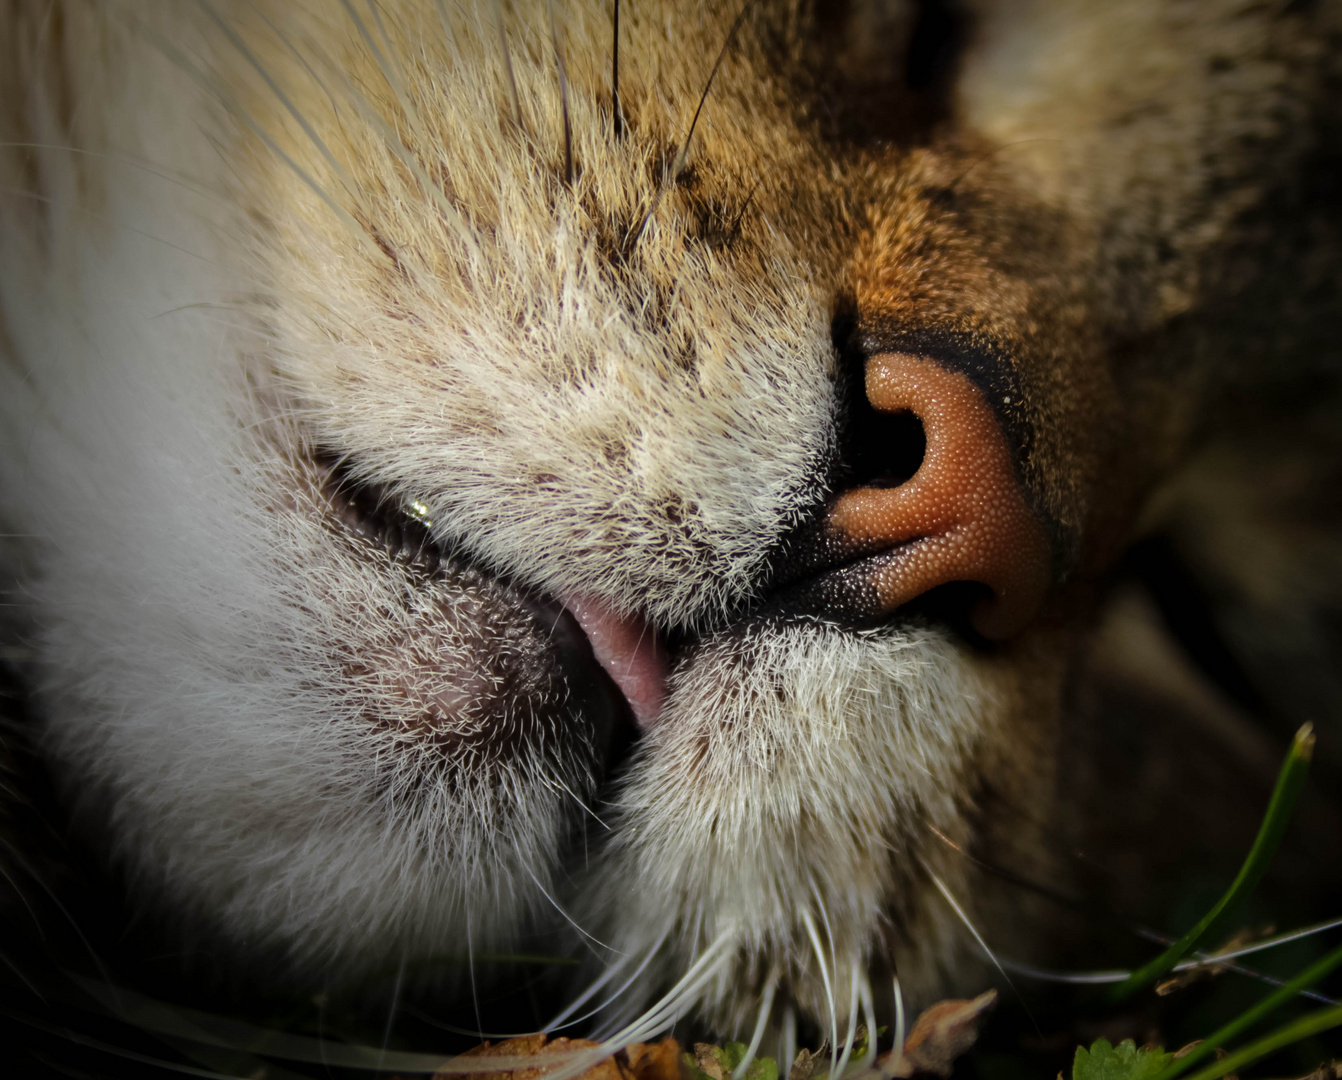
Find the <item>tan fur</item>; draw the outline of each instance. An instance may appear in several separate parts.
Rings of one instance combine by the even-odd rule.
[[[827,5],[789,4],[732,4],[628,3],[621,8],[620,135],[613,120],[608,3],[554,4],[523,1],[477,4],[10,5],[4,16],[4,292],[5,508],[18,530],[49,537],[29,580],[47,748],[82,819],[148,900],[174,907],[186,938],[209,929],[239,971],[277,954],[286,978],[311,985],[403,958],[504,948],[554,924],[556,904],[630,967],[656,949],[645,985],[665,990],[717,941],[725,958],[683,1004],[726,1035],[749,1030],[764,987],[821,1027],[850,1018],[849,986],[887,1007],[893,962],[910,997],[924,1000],[982,968],[943,887],[990,936],[1021,924],[993,895],[972,893],[955,843],[1048,875],[1044,845],[1076,639],[1147,495],[1187,449],[1219,364],[1180,343],[1219,294],[1214,267],[1245,235],[1244,218],[1292,176],[1305,152],[1337,7],[1229,3],[977,3],[940,120],[924,128],[851,119],[833,101],[882,93],[895,74],[836,66],[881,62],[869,36],[885,32],[896,55],[913,20],[903,6],[855,5],[843,48],[826,39]],[[847,350],[935,331],[1008,357],[1026,398],[1020,480],[1051,536],[1056,586],[1028,632],[986,653],[924,623],[860,631],[758,615],[778,546],[828,499]],[[515,588],[560,598],[584,595],[693,639],[672,668],[666,712],[611,787],[597,763],[598,726],[565,712],[568,690]],[[460,562],[439,573],[389,555],[344,527],[336,472],[407,507]],[[100,555],[62,535],[51,499],[84,506]],[[573,840],[587,802],[610,829],[585,868]],[[138,163],[169,179],[158,202],[129,177]],[[134,295],[125,335],[111,316],[121,287]],[[573,175],[567,178],[561,78],[566,80]],[[209,269],[175,271],[169,244]],[[692,139],[689,127],[725,44]]]

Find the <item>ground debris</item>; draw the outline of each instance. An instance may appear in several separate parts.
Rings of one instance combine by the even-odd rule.
[[[981,1024],[996,1003],[996,990],[990,990],[971,1000],[944,1000],[933,1005],[919,1016],[905,1042],[902,1055],[896,1061],[893,1050],[882,1056],[876,1064],[885,1077],[908,1078],[929,1076],[950,1077],[955,1060],[973,1046],[978,1036]]]
[[[1336,1059],[1330,1062],[1321,1063],[1318,1068],[1301,1080],[1342,1080],[1342,1059]]]
[[[471,1080],[542,1080],[549,1073],[568,1065],[586,1052],[599,1051],[603,1044],[583,1039],[554,1038],[539,1033],[506,1040],[495,1045],[487,1041],[465,1053],[434,1076],[436,1080],[462,1077]],[[573,1080],[681,1080],[680,1045],[669,1036],[656,1043],[635,1043],[595,1061]],[[496,1071],[477,1071],[473,1068],[452,1067],[458,1063],[465,1067],[467,1059],[498,1058],[501,1068]]]
[[[950,1077],[954,1061],[974,1045],[984,1019],[996,1003],[997,991],[990,990],[971,1000],[946,1000],[935,1004],[918,1016],[898,1058],[890,1051],[877,1059],[875,1072],[890,1080],[917,1080],[929,1077]],[[707,1043],[695,1043],[693,1053],[682,1053],[677,1041],[669,1036],[654,1044],[636,1043],[594,1062],[573,1080],[731,1080],[734,1067],[747,1051],[745,1045],[730,1043],[724,1048]],[[543,1080],[548,1073],[573,1063],[576,1055],[601,1050],[602,1044],[583,1039],[549,1038],[542,1033],[491,1044],[486,1042],[462,1055],[434,1076],[436,1080]],[[787,1080],[810,1080],[829,1063],[827,1044],[816,1051],[800,1050],[791,1065]],[[777,1069],[772,1059],[758,1059],[747,1074],[747,1080],[777,1080]],[[495,1070],[471,1060],[496,1059],[499,1067]],[[1322,1074],[1305,1080],[1342,1080]]]
[[[1275,927],[1270,925],[1255,929],[1244,928],[1238,931],[1213,952],[1203,957],[1201,961],[1158,982],[1154,988],[1157,995],[1166,996],[1202,980],[1224,974],[1231,969],[1223,963],[1216,963],[1220,954],[1232,952],[1244,946],[1269,936],[1275,932]]]
[[[790,1068],[788,1075],[788,1080],[810,1080],[820,1069],[823,1061],[828,1062],[828,1041],[815,1051],[810,1051],[804,1048],[799,1050]]]
[[[721,1049],[710,1044],[700,1042],[695,1044],[693,1057],[695,1066],[711,1080],[729,1080],[732,1072],[724,1060],[725,1056]]]

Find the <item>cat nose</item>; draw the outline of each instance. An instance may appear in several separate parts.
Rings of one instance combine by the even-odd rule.
[[[1017,479],[1011,450],[999,419],[980,387],[967,376],[924,356],[892,351],[869,357],[865,369],[865,403],[881,419],[904,422],[869,424],[862,451],[866,465],[831,505],[809,544],[811,569],[828,566],[805,587],[812,610],[864,618],[879,617],[952,583],[974,583],[978,597],[969,611],[970,626],[984,638],[1001,640],[1021,631],[1041,605],[1051,579],[1051,552],[1047,536]],[[909,433],[920,426],[923,440],[903,469],[882,475],[881,462],[909,458]]]

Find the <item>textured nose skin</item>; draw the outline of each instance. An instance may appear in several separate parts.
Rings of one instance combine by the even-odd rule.
[[[927,444],[922,462],[911,478],[895,487],[858,487],[841,495],[829,510],[824,526],[832,557],[840,553],[847,559],[874,553],[830,576],[822,588],[841,604],[854,601],[871,614],[884,615],[938,586],[954,582],[976,582],[991,591],[970,613],[971,626],[988,639],[1003,639],[1021,630],[1041,604],[1050,580],[1050,549],[1045,532],[1026,501],[1016,477],[1009,446],[991,406],[973,381],[926,358],[899,351],[870,357],[865,368],[865,392],[870,405],[880,413],[912,412],[922,423]]]

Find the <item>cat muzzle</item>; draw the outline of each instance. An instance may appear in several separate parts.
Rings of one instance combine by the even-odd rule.
[[[988,640],[1001,640],[1020,633],[1040,607],[1051,582],[1051,548],[1045,529],[1030,506],[1016,474],[1012,453],[996,412],[974,380],[927,357],[897,350],[872,355],[865,364],[865,401],[878,414],[911,416],[921,423],[925,446],[912,474],[899,482],[858,480],[831,500],[822,519],[793,542],[793,577],[802,568],[808,576],[783,590],[785,607],[837,618],[865,621],[880,619],[942,587],[965,583],[978,587],[967,617],[970,629]]]

